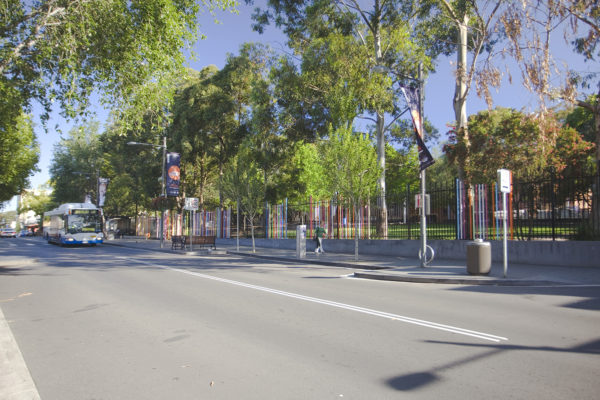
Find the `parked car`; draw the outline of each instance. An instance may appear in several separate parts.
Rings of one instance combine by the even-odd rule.
[[[0,237],[11,237],[16,238],[17,236],[16,230],[11,228],[4,228],[0,233]]]

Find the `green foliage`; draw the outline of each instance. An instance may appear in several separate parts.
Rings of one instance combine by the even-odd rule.
[[[173,108],[173,123],[169,128],[168,136],[174,144],[172,148],[182,153],[182,182],[186,195],[199,197],[202,204],[207,200],[206,193],[219,186],[217,180],[223,176],[225,163],[236,153],[239,143],[247,136],[251,136],[256,160],[268,176],[272,176],[281,163],[284,144],[278,135],[279,127],[268,75],[273,56],[269,48],[259,44],[246,43],[240,47],[240,54],[236,56],[229,55],[225,67],[219,71],[213,66],[205,68],[197,74],[191,75],[178,91]],[[222,205],[224,198],[220,193],[218,203]]]
[[[87,193],[92,194],[92,199],[96,199],[97,184],[96,180],[103,161],[101,147],[98,122],[92,121],[85,125],[72,128],[67,139],[63,139],[55,145],[53,157],[50,167],[51,183],[53,187],[52,200],[58,204],[70,202],[83,202]]]
[[[277,99],[279,125],[285,127],[285,133],[289,140],[295,142],[304,141],[313,143],[318,139],[327,135],[330,120],[327,108],[320,93],[307,86],[302,74],[291,57],[282,57],[276,67],[272,69],[271,78],[274,83],[274,95]]]
[[[30,108],[33,99],[38,100],[46,110],[46,119],[55,101],[60,107],[64,116],[73,117],[81,115],[87,107],[92,93],[97,92],[105,104],[110,104],[119,110],[119,115],[132,118],[134,122],[141,122],[139,118],[149,107],[155,110],[169,98],[169,85],[164,84],[180,73],[185,62],[185,56],[181,50],[197,40],[197,14],[204,9],[231,9],[236,3],[232,0],[116,0],[52,0],[36,2],[11,0],[0,4],[1,25],[0,32],[0,83],[16,90],[21,96],[11,99],[17,107]],[[126,130],[129,124],[121,124]]]
[[[312,197],[316,200],[326,200],[329,194],[326,190],[325,179],[325,165],[320,154],[318,145],[314,143],[306,143],[300,142],[295,147],[294,155],[292,161],[296,171],[295,186],[292,194],[290,193],[290,201],[301,204],[305,202],[307,198]]]
[[[330,132],[330,139],[322,143],[320,151],[324,167],[324,176],[325,186],[332,198],[337,192],[342,198],[351,200],[353,204],[357,204],[362,200],[366,200],[376,192],[376,182],[381,173],[377,163],[377,156],[371,140],[368,136],[354,132],[349,128],[339,128]]]
[[[436,158],[436,162],[432,166],[427,169],[426,177],[427,179],[427,187],[437,186],[441,187],[445,186],[449,183],[452,183],[458,176],[458,170],[456,165],[449,162],[447,155],[444,154]]]
[[[582,173],[588,164],[594,148],[593,144],[585,141],[571,128],[561,126],[552,114],[546,115],[543,119],[535,115],[526,115],[511,109],[497,108],[491,111],[483,111],[469,118],[469,143],[466,142],[462,131],[452,132],[448,143],[444,148],[450,163],[464,167],[466,181],[474,183],[490,183],[495,181],[497,169],[504,168],[512,170],[515,178],[530,178],[543,176],[551,170],[560,175],[567,171]]]
[[[564,122],[564,124],[578,131],[584,140],[591,142],[595,142],[595,134],[594,117],[593,113],[589,108],[579,107],[575,107],[570,110],[562,112],[558,114],[559,119]],[[592,95],[585,100],[590,104],[595,104],[596,102],[597,95]]]
[[[254,250],[254,226],[255,220],[261,213],[265,195],[264,188],[264,176],[253,156],[250,144],[247,140],[242,145],[237,155],[230,160],[224,174],[222,181],[222,189],[224,193],[229,199],[238,203],[240,208],[250,223]]]
[[[105,215],[113,216],[136,215],[135,199],[136,183],[131,175],[124,173],[122,173],[110,179],[107,189],[105,204],[103,208]]]
[[[231,159],[227,167],[222,183],[224,192],[231,201],[239,201],[241,209],[249,215],[253,216],[258,214],[262,208],[262,204],[264,199],[264,181],[263,176],[253,156],[247,141],[243,143],[237,155]]]
[[[42,216],[44,212],[49,211],[57,207],[57,204],[52,201],[50,193],[50,186],[43,185],[36,190],[30,190],[23,192],[21,200],[20,213],[26,212],[30,210],[34,212],[38,216]]]
[[[389,130],[389,142],[400,148],[403,151],[409,151],[415,144],[415,132],[413,123],[411,118],[409,115],[408,119],[401,119],[391,126]],[[428,145],[440,139],[439,131],[431,123],[426,117],[423,122],[425,133],[425,143]]]
[[[125,135],[121,135],[110,125],[100,137],[102,154],[100,166],[100,176],[110,179],[107,190],[104,210],[106,215],[118,216],[123,215],[132,215],[141,209],[149,209],[151,205],[151,199],[161,194],[161,182],[162,152],[160,148],[146,146],[126,145],[130,141],[136,141],[142,143],[161,144],[160,139],[152,129],[143,129],[134,132],[130,131]]]
[[[231,116],[232,104],[220,88],[214,84],[215,75],[219,72],[215,66],[210,66],[194,75],[190,74],[189,78],[178,91],[173,107],[173,123],[169,128],[167,136],[171,145],[170,150],[179,152],[181,156],[181,190],[189,197],[198,197],[200,201],[200,207],[204,206],[207,190],[217,175],[217,168],[221,159],[219,154],[222,148],[219,138],[227,138],[231,127]]]
[[[407,150],[396,150],[390,145],[386,145],[386,192],[389,194],[404,194],[408,185],[414,190],[418,189],[419,179],[419,164],[417,147],[414,145]]]
[[[0,202],[6,201],[10,200],[13,196],[18,194],[29,185],[28,179],[31,174],[37,170],[36,165],[39,158],[39,148],[30,117],[22,112],[17,115],[11,116],[6,113],[6,119],[0,117]],[[3,105],[0,109],[4,109],[6,105]]]

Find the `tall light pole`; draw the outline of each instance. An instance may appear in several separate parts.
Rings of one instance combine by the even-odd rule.
[[[427,248],[426,213],[426,170],[422,169],[420,172],[421,188],[421,209],[420,222],[421,250],[421,267],[427,267],[427,258],[426,254]],[[422,140],[425,141],[425,133],[423,121],[424,117],[423,118],[424,89],[422,73],[422,65],[420,62],[418,72],[419,96],[419,111],[420,125],[422,128]]]
[[[166,198],[166,184],[165,179],[166,157],[167,149],[166,140],[166,136],[163,136],[163,145],[158,145],[150,143],[137,142],[133,141],[127,142],[127,145],[131,145],[148,146],[158,148],[162,148],[162,169],[161,182],[162,186],[161,193],[161,197]],[[164,233],[163,231],[164,207],[161,207],[161,216],[160,227],[159,231],[161,239],[160,246],[162,249],[164,246]]]
[[[425,167],[420,172],[420,235],[421,239],[420,248],[420,267],[427,267],[427,249],[426,210],[426,182]],[[423,97],[424,92],[423,69],[422,63],[419,63],[418,72],[418,77],[416,78],[404,75],[384,66],[379,65],[374,68],[380,72],[390,73],[402,79],[410,80],[419,84],[419,96],[418,100],[419,116],[419,123],[422,133],[421,138],[424,142],[425,138],[425,134],[423,121],[424,117],[423,104],[424,104]],[[418,131],[416,135],[421,135]]]

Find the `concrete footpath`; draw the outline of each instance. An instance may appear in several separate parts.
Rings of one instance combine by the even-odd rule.
[[[297,258],[295,250],[272,248],[256,247],[256,252],[252,253],[252,248],[247,246],[237,247],[233,240],[217,241],[217,251],[193,248],[195,251],[171,250],[171,241],[165,241],[162,249],[159,240],[149,240],[134,237],[107,241],[103,245],[120,246],[169,253],[176,257],[231,254],[275,261],[306,264],[313,264],[355,269],[353,276],[357,278],[406,282],[473,285],[524,286],[600,286],[600,267],[551,266],[531,264],[510,264],[510,253],[506,279],[502,263],[493,263],[489,275],[468,275],[465,261],[435,259],[425,268],[420,267],[420,262],[416,255],[412,258],[385,256],[359,255],[357,262],[353,254],[327,252],[320,254],[308,251],[304,259]]]

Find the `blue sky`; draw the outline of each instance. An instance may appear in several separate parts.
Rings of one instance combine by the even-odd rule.
[[[199,41],[194,47],[198,59],[189,63],[192,68],[197,69],[213,64],[220,68],[224,66],[228,52],[236,55],[241,44],[247,42],[261,42],[269,45],[277,51],[284,51],[286,38],[274,25],[267,27],[263,36],[251,30],[251,16],[253,8],[241,2],[238,14],[218,12],[216,17],[221,23],[215,24],[212,16],[207,14],[200,17],[202,32],[206,35],[206,39]],[[452,101],[454,90],[454,80],[452,62],[454,58],[437,60],[437,72],[429,76],[426,81],[424,111],[426,116],[442,134],[448,130],[446,125],[454,120]],[[65,134],[74,125],[54,113],[48,125],[51,129],[47,133],[38,125],[36,130],[41,149],[40,161],[38,165],[40,171],[30,178],[31,187],[35,188],[47,182],[49,178],[48,170],[51,162],[54,145],[60,140],[60,135],[52,129],[57,124]],[[494,105],[532,111],[537,108],[536,96],[528,92],[521,86],[518,71],[513,78],[514,84],[510,84],[505,79],[500,90],[494,94]],[[581,69],[597,68],[597,64],[585,63],[579,55],[574,54],[561,38],[556,38],[555,57],[560,61],[568,62],[570,66],[577,65]],[[487,108],[484,102],[478,98],[473,89],[467,103],[467,113],[472,114]],[[106,117],[106,111],[96,109],[100,120]],[[5,210],[16,209],[16,202],[14,198]],[[264,4],[264,1],[256,0],[256,4]]]

